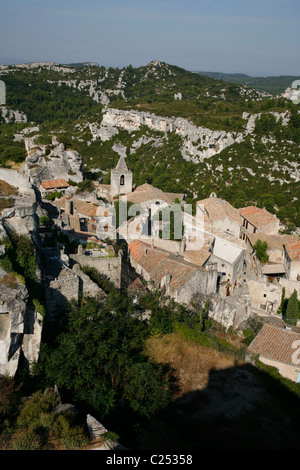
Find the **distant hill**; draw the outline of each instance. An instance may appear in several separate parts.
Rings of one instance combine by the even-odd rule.
[[[198,74],[219,80],[223,80],[227,82],[234,83],[242,84],[256,89],[264,91],[273,95],[277,95],[282,93],[291,85],[294,80],[299,79],[300,75],[298,76],[278,76],[256,77],[249,76],[245,74],[239,73],[230,74],[226,73],[216,72],[211,72],[197,71]]]

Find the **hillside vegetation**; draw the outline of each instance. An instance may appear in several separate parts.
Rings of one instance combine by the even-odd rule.
[[[141,184],[146,181],[166,191],[185,192],[187,202],[194,202],[198,199],[209,196],[212,191],[237,207],[253,204],[266,208],[292,229],[300,225],[299,154],[300,134],[299,106],[281,97],[275,97],[246,86],[208,77],[157,61],[153,61],[145,67],[134,68],[130,65],[122,69],[93,66],[42,66],[30,69],[10,66],[2,70],[1,75],[7,86],[7,109],[23,111],[29,122],[18,124],[2,120],[0,128],[0,165],[9,167],[15,162],[19,164],[25,157],[23,143],[14,139],[14,135],[27,125],[39,125],[39,130],[27,135],[39,134],[50,149],[53,134],[67,147],[78,151],[83,158],[85,177],[97,177],[104,183],[109,183],[109,170],[116,165],[119,155],[114,149],[115,144],[120,144],[126,148],[127,162],[134,175],[134,183]],[[182,118],[197,126],[229,133],[239,133],[244,137],[241,141],[225,148],[219,153],[202,161],[187,160],[182,150],[184,140],[180,134],[156,132],[145,126],[133,133],[121,129],[107,140],[92,136],[90,124],[100,127],[106,108],[152,113],[158,116]],[[246,116],[258,115],[254,128],[248,132]],[[139,146],[134,144],[144,137]],[[287,116],[287,122],[283,122],[283,115]]]

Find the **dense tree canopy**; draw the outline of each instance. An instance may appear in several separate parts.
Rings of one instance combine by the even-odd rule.
[[[53,349],[45,346],[41,351],[40,361],[37,367],[38,371],[44,374],[49,384],[54,383],[62,390],[70,391],[75,401],[83,402],[104,416],[115,408],[127,406],[139,413],[147,416],[167,404],[170,394],[167,380],[158,365],[148,361],[143,354],[144,342],[149,332],[147,324],[131,313],[132,308],[128,301],[127,296],[113,291],[103,302],[90,298],[85,299],[80,306],[72,304],[67,316],[66,329],[57,337],[57,343]]]

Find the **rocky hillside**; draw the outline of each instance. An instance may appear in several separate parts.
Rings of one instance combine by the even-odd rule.
[[[141,184],[146,181],[166,191],[185,192],[187,201],[192,202],[207,196],[213,191],[237,207],[249,204],[256,204],[276,214],[290,231],[300,226],[299,152],[300,136],[300,122],[299,105],[293,103],[287,94],[276,96],[242,85],[214,79],[157,61],[153,61],[146,66],[138,68],[128,67],[121,69],[99,67],[94,64],[63,66],[51,63],[0,67],[1,79],[6,83],[7,95],[6,105],[1,108],[2,124],[0,128],[0,162],[2,166],[22,165],[30,149],[24,145],[31,139],[30,150],[33,142],[40,144],[43,158],[53,158],[58,144],[63,144],[65,152],[72,151],[72,159],[81,160],[85,179],[98,179],[104,183],[109,183],[109,170],[116,164],[120,154],[126,155],[128,167],[134,172],[134,183]],[[68,169],[70,176],[74,170],[71,164]],[[25,162],[34,167],[38,162]]]

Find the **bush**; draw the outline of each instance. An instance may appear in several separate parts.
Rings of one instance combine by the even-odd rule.
[[[269,258],[268,254],[266,253],[267,247],[267,242],[263,242],[260,240],[258,240],[253,247],[258,258],[262,265],[268,262]]]

